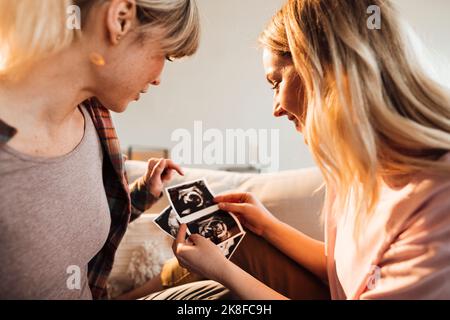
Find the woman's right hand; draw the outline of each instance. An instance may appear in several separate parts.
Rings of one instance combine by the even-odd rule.
[[[270,227],[278,221],[263,205],[253,194],[247,192],[245,193],[230,193],[219,195],[214,198],[215,202],[218,203],[220,209],[234,213],[240,221],[243,226],[257,235],[264,237]]]

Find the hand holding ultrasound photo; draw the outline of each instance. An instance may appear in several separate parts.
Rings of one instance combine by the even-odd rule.
[[[154,221],[162,230],[170,236],[175,239],[181,224],[187,224],[187,236],[191,234],[198,234],[208,239],[218,246],[226,257],[229,259],[243,238],[245,233],[238,219],[232,213],[221,210],[214,202],[214,195],[209,189],[204,179],[198,180],[166,188],[166,190],[171,206],[167,207]]]

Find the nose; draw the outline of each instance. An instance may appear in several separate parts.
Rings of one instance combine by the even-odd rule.
[[[159,86],[161,82],[160,78],[158,76],[158,78],[152,81],[151,84],[154,86]]]
[[[285,115],[286,113],[284,109],[280,106],[280,104],[276,103],[278,104],[275,104],[273,112],[274,117],[280,117]]]

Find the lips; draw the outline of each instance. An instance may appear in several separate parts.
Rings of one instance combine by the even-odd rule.
[[[295,126],[297,129],[297,130],[301,131],[301,127],[299,122],[297,118],[296,117],[292,115],[288,115],[288,119],[293,122]]]
[[[147,93],[149,89],[150,85],[151,84],[147,84],[146,87],[141,90],[140,93]]]

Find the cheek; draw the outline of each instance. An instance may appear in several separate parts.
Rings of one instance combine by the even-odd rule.
[[[144,89],[148,83],[158,78],[164,66],[165,57],[160,57],[150,56],[148,51],[135,49],[136,50],[129,50],[127,54],[123,54],[118,58],[110,59],[115,62],[108,63],[98,71],[96,83],[98,83],[96,95],[105,106],[111,110],[117,112],[121,112],[125,110],[128,104],[137,98],[140,90]]]
[[[113,73],[115,78],[115,83],[119,85],[118,91],[123,93],[127,91],[136,93],[143,89],[145,85],[149,82],[153,72],[161,68],[158,64],[160,64],[159,60],[152,58],[145,49],[138,47],[139,48],[130,49],[116,65],[116,69]]]
[[[294,114],[298,114],[297,113],[298,106],[296,101],[295,96],[292,91],[285,87],[284,89],[280,91],[280,101],[283,108],[290,113]]]
[[[143,74],[143,70],[142,66],[138,63],[134,55],[127,55],[129,56],[124,58],[109,66],[107,65],[102,71],[101,84],[103,85],[102,90],[105,94],[118,95],[124,94],[125,92],[129,92],[136,89],[137,84],[140,82],[142,83]]]
[[[299,118],[301,117],[303,110],[303,103],[302,92],[298,84],[294,83],[291,83],[286,85],[283,89],[281,93],[282,98],[281,98],[285,108],[287,111],[295,115]]]
[[[124,68],[121,64],[109,72],[106,68],[105,71],[106,75],[99,80],[100,86],[96,95],[103,105],[110,110],[119,113],[124,111],[130,102],[134,100],[138,91],[138,81],[134,75],[134,68],[130,64],[128,68]]]
[[[147,81],[152,81],[156,79],[160,78],[161,74],[163,71],[165,64],[165,57],[161,56],[159,57],[154,57],[150,59],[147,63],[145,67],[147,71],[147,77],[148,77]]]
[[[121,70],[117,76],[121,78],[121,82],[127,87],[134,87],[135,89],[136,85],[142,85],[146,80],[148,76],[148,65],[143,61],[142,57],[137,56],[133,59],[128,59],[121,64]],[[141,89],[143,88],[138,88]]]

